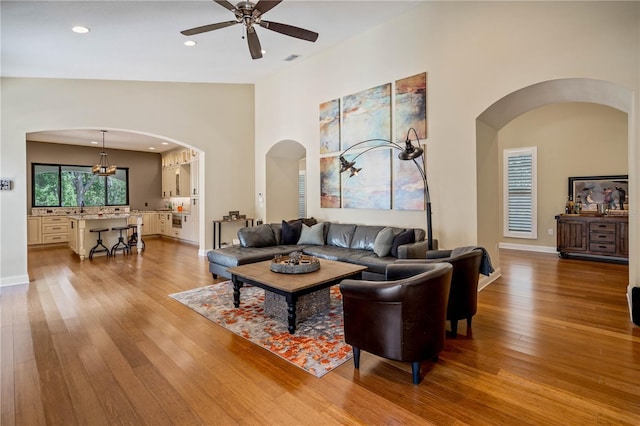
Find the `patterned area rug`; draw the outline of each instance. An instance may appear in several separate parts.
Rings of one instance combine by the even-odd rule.
[[[206,318],[266,349],[319,378],[353,357],[351,347],[344,342],[343,333],[343,316],[341,295],[338,286],[331,287],[331,305],[329,310],[317,314],[298,324],[294,335],[289,334],[286,323],[274,319],[264,313],[264,290],[253,286],[244,286],[241,291],[241,307],[236,309],[233,305],[233,287],[231,280],[221,283],[169,295]]]

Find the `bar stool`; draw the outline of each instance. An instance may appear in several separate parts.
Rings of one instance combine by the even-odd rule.
[[[137,245],[138,240],[137,225],[135,224],[129,224],[128,227],[132,230],[132,234],[129,238],[128,243],[130,247],[135,247],[133,246]],[[144,240],[140,237],[140,241],[142,244],[142,250],[144,251],[146,247],[145,244]],[[139,225],[144,227],[144,224]]]
[[[110,230],[107,228],[91,228],[89,232],[97,232],[98,234],[97,244],[91,249],[89,255],[89,259],[92,260],[93,254],[100,252],[107,252],[107,257],[111,256],[111,252],[103,243],[101,236],[101,232],[106,232]]]
[[[128,231],[129,227],[127,226],[111,227],[111,229],[115,231],[119,231],[119,235],[118,242],[112,246],[111,251],[111,256],[115,256],[118,250],[122,250],[124,254],[130,254],[131,252],[130,246],[125,242],[122,232],[124,230]]]

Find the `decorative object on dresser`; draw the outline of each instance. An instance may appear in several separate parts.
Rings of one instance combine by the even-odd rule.
[[[609,211],[615,210],[619,210],[623,211],[629,208],[626,202],[626,196],[628,189],[628,175],[611,175],[607,176],[594,176],[568,177],[568,192],[569,200],[577,201],[581,200],[581,211],[587,212],[592,211],[597,212],[599,204],[604,204]],[[565,211],[565,213],[580,213],[580,211]]]

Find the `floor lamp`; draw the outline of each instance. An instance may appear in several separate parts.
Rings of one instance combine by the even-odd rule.
[[[432,217],[431,204],[426,174],[424,169],[416,159],[422,156],[424,151],[419,145],[419,138],[415,129],[411,127],[407,133],[404,147],[399,144],[389,140],[377,138],[365,140],[357,143],[344,150],[339,156],[340,166],[340,173],[350,171],[350,177],[357,176],[362,169],[356,167],[355,161],[362,155],[370,151],[380,148],[391,148],[401,151],[397,154],[399,159],[405,161],[413,161],[419,171],[423,181],[427,228],[427,232],[428,250],[433,250],[432,221]],[[358,146],[365,148],[349,161],[346,160],[344,156],[350,151]],[[414,146],[410,138],[411,131],[415,136],[418,146]]]

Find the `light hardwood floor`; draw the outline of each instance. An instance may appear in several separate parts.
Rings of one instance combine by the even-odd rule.
[[[462,321],[458,339],[448,339],[438,363],[423,362],[421,384],[411,385],[410,367],[363,353],[359,373],[350,361],[319,379],[219,327],[166,295],[213,283],[206,260],[192,247],[160,239],[148,239],[145,254],[80,261],[65,247],[28,249],[31,284],[0,289],[1,350],[1,425],[206,424],[314,425],[336,424],[539,424],[640,424],[640,328],[630,323],[625,296],[628,268],[624,265],[560,259],[554,255],[506,251],[501,252],[502,277],[479,293],[479,313],[474,317],[472,333]]]

